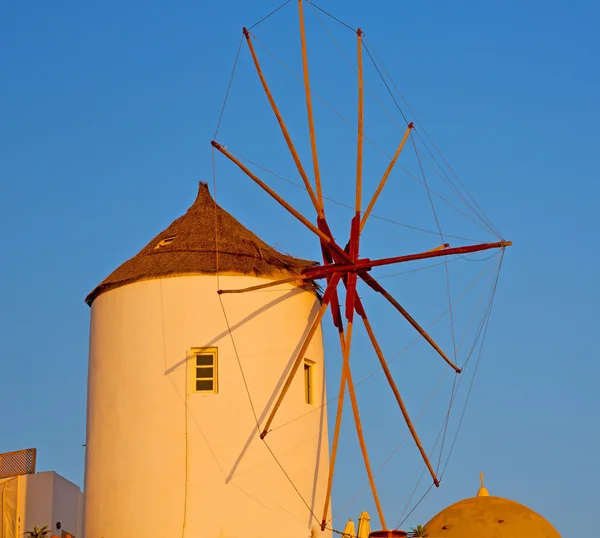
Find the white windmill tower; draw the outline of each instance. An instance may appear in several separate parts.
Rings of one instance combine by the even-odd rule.
[[[281,254],[265,244],[213,201],[206,184],[201,184],[197,199],[184,216],[175,221],[90,293],[86,300],[91,307],[91,324],[87,424],[87,451],[85,477],[85,535],[89,538],[116,538],[128,536],[266,538],[324,536],[310,510],[324,503],[327,489],[328,443],[321,326],[305,352],[303,372],[295,376],[271,429],[286,423],[286,428],[261,441],[258,428],[273,405],[320,305],[314,286],[292,282],[271,288],[268,292],[229,296],[217,294],[218,288],[242,288],[297,275],[312,263]]]

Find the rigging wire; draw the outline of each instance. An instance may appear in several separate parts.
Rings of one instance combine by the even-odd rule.
[[[396,529],[399,529],[407,518],[408,518],[421,503],[431,491],[434,485],[435,484],[431,484],[424,494],[401,522],[397,525]]]
[[[288,0],[282,4],[260,20],[249,27],[248,30],[250,30],[261,24],[261,23],[265,21],[280,10],[281,9],[291,2],[291,0]]]
[[[369,57],[390,95],[407,126],[410,124],[407,118],[392,92],[388,85],[372,55],[365,43],[362,44]]]
[[[234,77],[236,71],[240,53],[243,41],[243,35],[239,43],[233,67],[231,73],[225,96],[221,110],[217,125],[213,139],[216,139],[217,137],[228,100]],[[214,150],[213,153],[214,156]]]
[[[310,5],[317,9],[340,24],[355,33],[357,32],[357,30],[325,10],[313,2],[309,0],[308,1],[309,5]]]

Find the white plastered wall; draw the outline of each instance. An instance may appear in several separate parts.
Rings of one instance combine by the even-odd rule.
[[[83,495],[78,486],[52,471],[27,475],[22,475],[10,479],[6,484],[11,484],[12,493],[10,502],[5,504],[14,515],[5,521],[4,534],[0,531],[0,538],[14,538],[22,537],[26,531],[32,530],[36,526],[40,528],[47,526],[50,530],[52,535],[60,535],[63,530],[68,532],[76,538],[83,538],[83,519],[82,515],[83,501]],[[61,529],[57,528],[60,522]]]
[[[258,436],[255,413],[262,426],[320,304],[314,294],[289,284],[251,293],[222,295],[222,310],[216,276],[184,276],[138,282],[100,294],[92,304],[89,372],[85,496],[85,526],[87,538],[114,538],[144,534],[172,538],[301,538],[331,536],[327,530],[322,534],[309,508],[321,517],[328,471],[328,450],[322,336],[319,328],[305,356],[315,363],[313,381],[315,405],[305,403],[302,367],[298,373],[264,443]],[[188,365],[191,347],[218,347],[218,394],[198,394],[189,392]],[[264,279],[240,276],[220,276],[220,288],[239,288],[264,283]]]

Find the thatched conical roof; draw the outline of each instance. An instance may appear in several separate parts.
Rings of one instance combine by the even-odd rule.
[[[205,183],[200,183],[197,198],[186,214],[172,222],[170,226],[156,236],[136,255],[124,263],[113,272],[86,297],[86,302],[89,306],[97,296],[106,291],[142,280],[194,274],[236,274],[269,277],[284,277],[288,275],[298,275],[305,268],[316,263],[280,253],[265,243],[214,202]]]

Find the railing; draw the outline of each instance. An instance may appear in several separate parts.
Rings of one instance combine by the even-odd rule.
[[[0,479],[15,476],[35,473],[36,459],[36,451],[35,447],[30,449],[27,449],[0,454]]]

